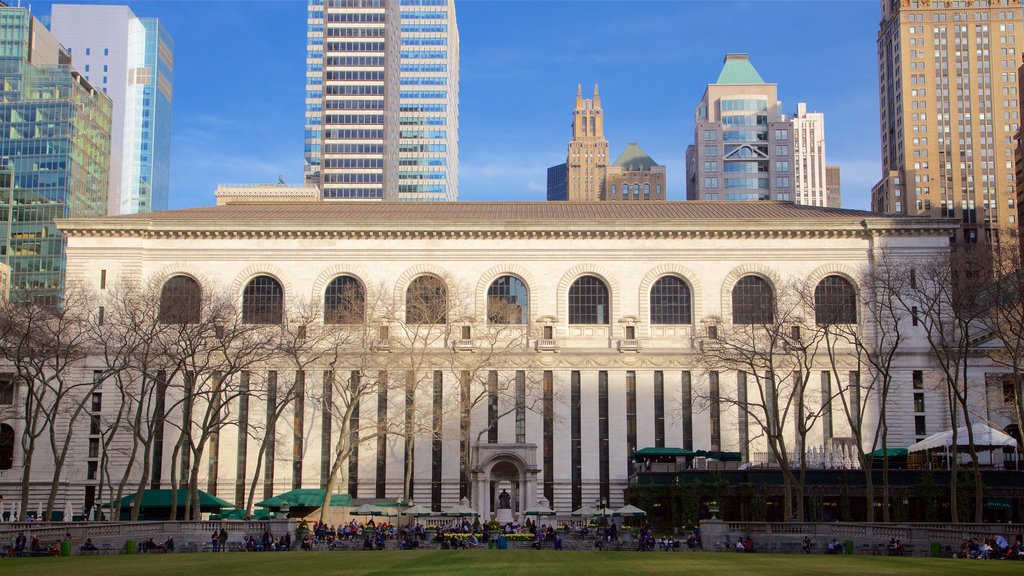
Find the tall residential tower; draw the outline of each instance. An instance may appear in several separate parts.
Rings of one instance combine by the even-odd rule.
[[[1024,24],[1020,0],[976,0],[971,2],[939,0],[883,0],[878,45],[882,177],[872,190],[872,209],[879,212],[957,218],[963,226],[950,242],[982,255],[988,250],[973,250],[999,243],[999,230],[1017,230],[1013,138],[1021,123],[1016,70],[1024,45]]]
[[[112,215],[167,210],[169,197],[174,56],[173,40],[165,27],[155,18],[139,18],[126,6],[76,4],[52,6],[51,31],[72,55],[74,67],[92,84],[109,96],[113,106],[111,140],[110,183],[107,212]]]
[[[309,0],[307,21],[305,183],[319,187],[324,199],[415,200],[457,200],[459,45],[454,0]]]

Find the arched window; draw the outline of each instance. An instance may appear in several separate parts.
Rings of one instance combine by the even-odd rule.
[[[622,193],[623,199],[627,198],[629,193],[629,189],[628,184],[623,183],[622,188]]]
[[[815,289],[815,320],[818,325],[843,324],[857,324],[857,299],[856,292],[851,282],[839,275],[829,275],[819,282]]]
[[[424,275],[416,278],[412,281],[407,289],[406,298],[406,322],[410,324],[445,324],[447,315],[447,290],[443,281],[438,277],[431,275]]]
[[[643,186],[643,191],[644,197],[645,199],[649,199],[650,195],[650,187],[649,183],[645,183]]]
[[[662,192],[661,186],[660,185],[656,185],[656,194],[657,196],[661,196]]]
[[[527,324],[529,320],[529,297],[527,288],[524,282],[515,276],[507,275],[498,278],[490,285],[487,295],[487,311],[488,321],[495,324]]]
[[[0,424],[0,470],[8,470],[12,469],[15,443],[15,433],[13,428],[6,424]]]
[[[200,322],[201,310],[201,289],[199,283],[191,277],[177,274],[166,281],[161,290],[159,316],[160,322],[170,324],[194,324]]]
[[[732,297],[732,312],[734,324],[767,324],[773,322],[774,314],[774,299],[773,290],[766,280],[760,277],[751,275],[741,278],[733,288]]]
[[[283,321],[284,293],[281,284],[275,279],[269,276],[262,275],[254,278],[247,284],[243,292],[242,313],[242,319],[244,323],[255,324],[279,324]]]
[[[651,324],[691,324],[691,298],[689,286],[680,278],[676,276],[664,276],[655,282],[650,293],[650,304]]]
[[[329,283],[324,293],[324,324],[360,324],[364,321],[365,313],[365,292],[359,280],[351,276],[338,276]]]
[[[639,198],[640,189],[639,184],[635,183],[633,185],[633,194],[634,198]]]
[[[609,299],[609,291],[605,283],[600,279],[594,276],[584,276],[577,279],[570,288],[568,296],[569,324],[610,324]]]

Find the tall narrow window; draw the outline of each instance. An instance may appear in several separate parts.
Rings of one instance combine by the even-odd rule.
[[[518,370],[515,376],[515,408],[516,430],[516,443],[526,443],[526,371]]]
[[[167,378],[165,370],[157,371],[156,379],[155,398],[153,411],[154,427],[151,482],[150,488],[155,490],[160,489],[162,481],[162,467],[164,443],[164,431],[166,404]],[[97,425],[96,434],[100,430]]]
[[[403,450],[404,460],[403,470],[412,480],[409,481],[409,491],[410,499],[415,492],[414,485],[416,475],[409,473],[415,470],[415,407],[416,373],[410,370],[406,371],[405,390],[405,408],[404,412],[405,418],[404,438],[405,450]]]
[[[823,409],[822,416],[822,425],[823,441],[828,442],[833,436],[832,399],[831,385],[830,378],[831,374],[827,371],[821,371],[821,400]],[[852,406],[851,409],[857,409]]]
[[[543,371],[543,486],[544,496],[552,507],[554,507],[554,384],[553,371]]]
[[[471,419],[470,415],[472,378],[470,370],[462,370],[460,374],[460,496],[460,500],[468,495],[470,462],[471,430]]]
[[[411,282],[406,292],[406,322],[410,324],[445,324],[447,320],[447,289],[444,282],[438,277],[431,275],[424,275],[416,278]]]
[[[742,278],[735,285],[732,292],[732,309],[733,323],[749,325],[754,324],[768,324],[772,322],[774,317],[774,299],[773,290],[766,280],[757,276],[750,275]]]
[[[851,411],[854,417],[855,425],[860,426],[860,406],[861,400],[860,377],[859,371],[850,371],[848,375],[848,382],[850,393]]]
[[[607,286],[602,280],[594,276],[583,276],[574,282],[569,291],[569,324],[606,324],[610,323],[609,292]]]
[[[498,372],[493,370],[488,372],[488,394],[487,398],[488,414],[488,429],[487,431],[488,443],[493,444],[498,442]]]
[[[349,432],[349,440],[351,448],[348,464],[348,471],[349,479],[348,492],[353,498],[358,497],[360,449],[360,404],[359,399],[361,395],[359,390],[362,384],[360,371],[356,370],[350,372],[349,384],[350,388],[349,400],[352,404],[351,408]]]
[[[160,322],[170,324],[194,324],[200,322],[201,310],[201,288],[197,281],[190,277],[182,275],[172,277],[165,282],[161,289],[159,316]]]
[[[15,437],[15,433],[13,428],[7,424],[0,424],[0,470],[9,470],[13,468]]]
[[[655,446],[660,448],[665,446],[665,406],[664,383],[664,373],[661,371],[655,371],[654,376],[654,410]]]
[[[598,418],[599,440],[599,470],[600,496],[603,506],[610,506],[610,471],[609,404],[608,371],[598,371]]]
[[[267,376],[266,405],[266,422],[265,426],[266,446],[264,453],[264,499],[274,497],[274,486],[276,458],[276,420],[274,416],[277,412],[277,371],[269,371]]]
[[[249,407],[250,375],[249,371],[242,371],[239,376],[239,387],[238,414],[237,418],[238,428],[236,451],[235,504],[235,508],[244,509],[246,500],[247,466],[246,457],[247,451]]]
[[[298,489],[302,487],[302,474],[304,447],[304,427],[305,421],[304,417],[305,391],[305,372],[299,369],[295,374],[293,409],[293,443],[292,466],[293,470],[292,479],[292,489]]]
[[[359,280],[351,276],[340,276],[333,279],[328,285],[324,294],[324,323],[329,324],[361,324],[365,317],[365,292]]]
[[[650,294],[650,311],[652,324],[691,324],[691,299],[689,287],[681,278],[674,276],[664,276],[656,281],[652,287]]]
[[[572,371],[570,385],[571,423],[571,459],[572,509],[577,511],[582,505],[582,429],[581,406],[581,379],[579,371]]]
[[[246,286],[243,292],[242,313],[243,322],[249,324],[279,324],[283,321],[284,299],[284,293],[281,284],[272,277],[263,275],[252,279]]]
[[[637,404],[636,371],[627,371],[625,375],[626,381],[626,428],[627,454],[631,456],[637,449]]]
[[[331,443],[333,424],[333,402],[334,372],[329,370],[323,372],[321,412],[321,436],[320,459],[321,463],[320,476],[320,488],[325,490],[330,476],[332,455]]]
[[[529,320],[529,297],[527,288],[524,282],[515,276],[505,275],[496,279],[490,286],[487,293],[488,321],[494,324],[527,324]]]
[[[749,427],[747,399],[748,394],[747,381],[747,373],[740,370],[737,374],[737,411],[739,445],[742,461],[749,461]]]
[[[377,433],[375,482],[375,498],[386,498],[387,476],[387,437],[385,433],[385,426],[388,416],[387,412],[388,400],[388,381],[389,377],[387,371],[380,371],[378,376],[376,433]]]
[[[709,372],[709,396],[710,438],[711,450],[716,451],[721,450],[721,415],[720,396],[719,373],[715,371]]]
[[[437,369],[433,374],[433,398],[431,462],[431,499],[432,511],[441,512],[442,482],[443,448],[442,436],[443,422],[443,372]]]
[[[689,450],[693,450],[693,406],[691,374],[688,370],[681,373],[681,396],[680,400],[682,415],[682,429],[683,439],[682,448]]]

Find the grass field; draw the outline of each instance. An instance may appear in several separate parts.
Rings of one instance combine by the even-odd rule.
[[[469,576],[620,576],[627,574],[658,576],[759,574],[788,576],[817,574],[861,576],[867,574],[941,576],[947,574],[1024,574],[1024,562],[857,556],[732,554],[728,553],[667,553],[539,551],[473,551],[338,552],[240,553],[211,554],[206,553],[134,556],[107,556],[25,559],[0,559],[0,572],[20,576],[116,576],[120,575],[161,576],[166,575],[215,576],[334,575],[357,576],[369,575],[432,576],[462,575]]]

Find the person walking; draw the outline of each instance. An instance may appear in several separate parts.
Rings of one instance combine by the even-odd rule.
[[[219,552],[219,532],[215,529],[211,536],[211,548],[214,553]]]
[[[225,552],[227,549],[228,534],[225,528],[223,526],[219,532],[218,538],[221,552]]]

